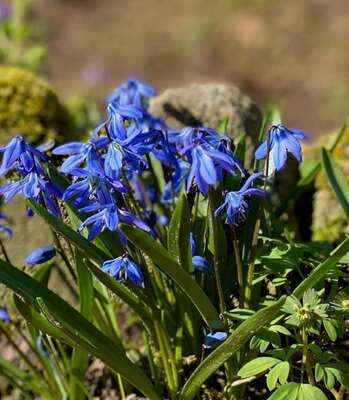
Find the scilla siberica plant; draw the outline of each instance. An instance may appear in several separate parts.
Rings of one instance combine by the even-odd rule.
[[[149,99],[157,93],[149,86],[136,80],[129,80],[116,89],[107,100],[105,121],[98,125],[86,143],[72,142],[53,148],[47,145],[35,148],[18,135],[2,148],[1,174],[9,180],[0,190],[6,204],[18,193],[27,199],[29,215],[36,213],[46,221],[55,233],[55,245],[36,250],[26,259],[31,266],[28,274],[11,266],[9,262],[0,261],[0,281],[13,291],[16,310],[27,322],[20,334],[30,336],[29,342],[38,366],[21,354],[26,372],[33,380],[31,389],[21,377],[22,371],[3,362],[7,378],[17,381],[23,391],[45,394],[46,399],[77,399],[92,398],[84,377],[91,357],[98,358],[113,371],[121,399],[135,389],[151,400],[168,399],[219,398],[234,399],[251,398],[249,385],[256,380],[267,381],[260,398],[271,392],[270,399],[303,398],[325,399],[332,394],[343,395],[347,389],[347,365],[333,353],[321,353],[321,344],[337,340],[345,330],[342,325],[346,304],[338,300],[336,293],[342,291],[339,283],[329,296],[323,291],[316,292],[325,280],[333,284],[333,270],[349,249],[348,238],[329,255],[299,241],[281,206],[275,205],[269,196],[275,174],[286,167],[289,156],[301,163],[302,158],[300,141],[305,134],[276,122],[275,111],[266,117],[254,163],[245,159],[245,136],[236,132],[236,143],[225,133],[206,127],[189,127],[176,131],[150,114],[148,108]],[[79,304],[74,308],[47,287],[52,267],[67,266],[71,277],[61,284],[69,284]],[[142,334],[136,343],[130,344],[123,326],[117,323],[121,302],[128,305],[128,315],[133,315]],[[319,170],[317,166],[302,179],[311,181]],[[2,319],[12,326],[5,309]],[[56,248],[64,263],[57,263]]]

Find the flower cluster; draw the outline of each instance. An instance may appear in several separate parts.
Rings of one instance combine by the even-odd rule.
[[[166,126],[165,122],[151,115],[148,110],[149,99],[157,94],[153,88],[133,78],[118,87],[108,98],[106,104],[107,118],[93,130],[90,138],[86,143],[76,142],[63,144],[53,149],[52,154],[56,157],[66,157],[58,170],[71,181],[63,194],[49,179],[44,165],[49,159],[45,152],[52,149],[49,145],[35,148],[18,135],[9,144],[0,148],[2,155],[0,174],[10,176],[12,180],[1,188],[0,192],[8,203],[17,193],[44,205],[56,216],[60,216],[57,200],[71,201],[84,216],[78,232],[88,229],[87,238],[92,241],[105,230],[117,232],[122,243],[126,245],[126,239],[119,227],[120,223],[134,225],[156,237],[157,233],[156,224],[167,224],[169,214],[159,212],[159,203],[164,210],[168,204],[173,205],[181,191],[197,192],[206,197],[211,187],[223,182],[227,175],[240,176],[243,181],[247,177],[240,190],[225,192],[223,203],[215,211],[215,217],[226,211],[226,224],[233,226],[242,220],[248,208],[247,196],[264,196],[264,190],[252,186],[263,174],[256,171],[249,176],[235,156],[230,137],[207,127],[187,127],[181,130],[173,130]],[[268,139],[256,150],[256,158],[260,159],[269,155],[278,171],[285,165],[288,152],[301,161],[301,150],[298,140],[303,138],[303,133],[298,130],[290,130],[281,124],[270,127]],[[139,268],[125,256],[105,262],[103,269],[119,280],[130,280],[141,286],[145,285]],[[197,254],[193,238],[192,243],[193,265],[200,272],[212,273],[211,264],[203,257]],[[163,166],[165,183],[161,189],[152,179],[150,172],[155,161]],[[35,264],[42,259],[46,260],[45,249],[27,258],[28,263]],[[47,248],[51,257],[55,249]]]

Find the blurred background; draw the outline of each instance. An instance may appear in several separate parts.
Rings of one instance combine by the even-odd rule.
[[[147,0],[35,0],[32,15],[41,39],[47,48],[47,54],[44,66],[46,76],[61,95],[67,96],[78,93],[93,99],[102,99],[120,82],[131,75],[147,80],[160,91],[168,87],[181,86],[193,82],[223,81],[235,84],[262,105],[272,102],[280,106],[286,123],[303,128],[315,136],[335,129],[349,113],[349,0],[300,0],[296,1],[274,0],[183,0],[169,1]]]

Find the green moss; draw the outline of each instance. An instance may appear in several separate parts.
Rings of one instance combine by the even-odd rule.
[[[44,141],[48,139],[54,139],[60,142],[74,138],[74,131],[73,124],[67,110],[60,102],[58,98],[52,89],[47,83],[30,72],[21,68],[5,66],[0,66],[0,143],[7,143],[14,135],[23,135],[32,143],[36,144]]]

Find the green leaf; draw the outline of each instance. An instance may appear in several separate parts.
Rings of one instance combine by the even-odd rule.
[[[182,390],[179,396],[179,400],[189,400],[193,399],[204,382],[235,353],[261,328],[268,325],[275,317],[280,310],[285,301],[285,295],[278,300],[278,301],[271,305],[260,310],[239,325],[222,344],[213,351],[210,355],[205,358],[191,375]]]
[[[336,164],[332,156],[328,150],[322,148],[322,158],[324,169],[331,185],[342,208],[348,220],[349,220],[349,186],[346,178],[343,173]]]
[[[300,299],[303,295],[306,290],[312,288],[322,279],[323,279],[330,269],[337,265],[343,256],[346,255],[349,250],[349,238],[347,238],[338,246],[332,251],[327,259],[316,267],[307,278],[304,279],[297,287],[294,291],[293,294],[296,298]]]
[[[134,227],[126,225],[121,225],[121,230],[134,245],[139,248],[151,258],[153,262],[161,268],[163,272],[169,275],[189,298],[198,310],[206,323],[209,326],[219,319],[218,313],[206,294],[191,276],[177,263],[166,249],[157,242],[147,233]]]
[[[276,358],[270,357],[259,357],[244,365],[238,372],[238,374],[242,379],[257,375],[271,368],[277,364],[281,363],[282,361]]]
[[[318,388],[309,384],[300,384],[299,387],[297,398],[297,400],[326,400],[328,399],[326,395]]]
[[[320,365],[322,364],[316,363],[315,368],[315,378],[316,382],[320,382],[323,379],[324,375],[324,370],[322,366]]]
[[[83,316],[90,321],[92,320],[94,295],[93,278],[91,273],[84,262],[82,253],[77,249],[75,252],[75,262],[77,273],[80,298],[80,311]],[[80,400],[85,399],[84,394],[81,390],[81,386],[76,381],[79,380],[83,383],[85,374],[88,364],[88,353],[79,349],[74,349],[71,362],[71,367],[74,372],[74,376],[71,376],[70,389],[70,395],[73,399]]]
[[[45,331],[49,334],[61,340],[65,341],[69,344],[87,351],[99,358],[108,366],[116,372],[120,374],[133,385],[151,399],[160,400],[158,395],[150,381],[140,368],[135,365],[127,358],[126,354],[119,350],[113,341],[99,330],[76,310],[57,295],[23,272],[0,259],[0,281],[24,299],[25,302],[32,305],[36,310],[32,308],[23,310],[28,314],[31,309],[32,318],[29,314],[28,319],[31,323],[38,322],[34,326]],[[37,311],[43,311],[42,305],[44,305],[52,321],[43,318]]]
[[[323,320],[324,327],[331,341],[336,341],[337,337],[337,332],[335,327],[330,320],[326,319],[328,320]]]
[[[90,242],[81,235],[65,224],[59,219],[54,216],[48,212],[45,208],[31,200],[28,200],[28,202],[33,211],[41,217],[57,232],[63,235],[73,243],[83,252],[87,254],[97,261],[102,262],[109,258],[107,254],[103,251]]]
[[[299,384],[292,382],[281,386],[267,399],[270,400],[297,400],[298,393],[299,389]]]
[[[182,192],[175,209],[170,222],[168,232],[168,250],[172,257],[187,271],[192,274],[193,273],[192,258],[190,242],[190,214],[185,192]]]
[[[267,386],[270,391],[274,390],[278,380],[283,386],[287,381],[290,369],[290,367],[289,362],[285,361],[283,361],[274,366],[270,371],[267,376]]]

